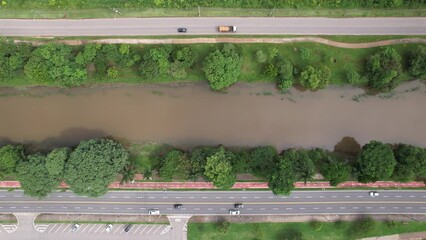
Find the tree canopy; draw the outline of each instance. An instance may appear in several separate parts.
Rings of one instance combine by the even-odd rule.
[[[394,173],[394,178],[399,181],[403,181],[404,182],[416,180],[416,178],[426,178],[426,149],[421,148],[410,145],[400,144],[395,150],[395,157],[397,162]]]
[[[357,161],[357,173],[358,181],[365,183],[370,182],[375,182],[379,180],[387,180],[392,176],[394,169],[396,165],[396,161],[392,150],[389,145],[382,143],[378,141],[372,141],[369,143],[364,145],[361,151],[358,156]]]
[[[387,92],[392,90],[400,84],[401,80],[402,67],[401,62],[401,57],[398,53],[394,48],[387,47],[374,54],[370,56],[367,60],[366,67],[368,78],[369,78],[368,85],[371,88],[381,92]]]
[[[163,180],[170,181],[177,178],[177,179],[184,180],[188,179],[189,175],[189,162],[187,156],[181,151],[177,150],[173,150],[169,152],[161,159],[159,172],[160,176]]]
[[[128,152],[124,149],[122,145],[111,140],[107,139],[93,139],[86,141],[82,141],[71,154],[66,164],[65,173],[65,180],[76,194],[92,197],[96,197],[104,194],[108,191],[108,186],[116,177],[119,171],[122,170],[129,157]]]
[[[52,179],[49,175],[48,171],[45,165],[45,156],[38,154],[30,155],[26,158],[20,161],[16,167],[17,177],[20,182],[25,194],[31,196],[41,198],[45,197],[49,193],[57,186],[57,182]]]
[[[217,50],[209,54],[205,60],[203,64],[203,69],[205,73],[211,89],[217,91],[224,89],[232,85],[237,81],[241,71],[242,59],[238,53],[235,46],[231,44],[225,44],[222,50]]]
[[[65,164],[68,159],[69,155],[70,155],[71,149],[64,147],[66,148],[59,148],[55,149],[48,154],[46,158],[46,169],[47,169],[50,176],[60,182],[63,178]]]
[[[22,43],[16,44],[11,40],[5,40],[0,38],[0,79],[13,77],[17,71],[22,70],[25,64],[28,60],[32,52],[33,48],[30,44]]]
[[[332,186],[336,186],[341,183],[347,180],[350,174],[350,166],[342,160],[329,157],[325,163],[323,163],[322,172],[323,176],[329,181]]]
[[[289,195],[294,188],[294,183],[296,179],[293,168],[293,160],[296,154],[294,150],[287,150],[279,157],[279,161],[276,165],[274,169],[271,173],[268,185],[269,187],[275,195]]]
[[[228,189],[234,185],[236,178],[236,176],[232,168],[232,158],[234,157],[232,153],[227,151],[223,147],[219,147],[216,152],[212,155],[207,157],[207,159],[205,167],[204,174],[208,179],[208,180],[212,181],[215,186],[222,189]]]
[[[294,75],[293,73],[294,69],[293,65],[290,61],[286,60],[282,60],[278,62],[278,72],[277,85],[278,89],[282,90],[286,90],[293,86]]]
[[[304,87],[308,89],[313,90],[323,89],[327,87],[329,82],[329,80],[332,74],[331,70],[327,66],[323,65],[321,67],[315,68],[311,66],[307,66],[307,68],[301,73],[300,78],[300,84]]]
[[[67,87],[80,86],[82,82],[87,76],[87,72],[85,68],[75,62],[71,46],[53,43],[48,43],[37,48],[32,52],[31,56],[25,66],[25,73],[29,79],[30,79],[35,83],[53,83],[58,85]]]
[[[9,145],[7,145],[0,148],[0,180],[4,178],[5,175],[12,174],[14,173],[16,165],[21,159],[23,154],[22,153],[23,150],[22,147]]]
[[[269,178],[269,176],[271,172],[276,164],[278,160],[278,154],[276,150],[273,146],[260,146],[251,151],[250,156],[250,160],[249,165],[252,173],[258,177],[265,178]]]
[[[426,74],[426,47],[424,46],[419,46],[416,50],[412,52],[409,63],[409,70],[410,74],[416,77],[421,77],[421,76]]]

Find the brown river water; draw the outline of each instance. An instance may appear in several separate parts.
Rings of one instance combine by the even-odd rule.
[[[30,143],[48,147],[56,146],[73,145],[83,139],[110,136],[141,142],[151,141],[171,144],[185,148],[201,145],[253,146],[271,144],[280,149],[292,147],[322,147],[332,150],[337,143],[347,136],[352,137],[361,145],[374,139],[390,143],[402,142],[426,147],[426,84],[418,82],[410,82],[401,86],[392,94],[359,97],[359,101],[354,101],[353,97],[363,94],[364,90],[346,87],[333,87],[316,92],[301,92],[294,89],[288,94],[278,94],[272,84],[237,85],[230,88],[227,93],[217,93],[210,91],[206,84],[200,84],[181,86],[154,86],[87,88],[80,88],[68,90],[47,88],[35,88],[23,90],[0,89],[0,145],[11,142]]]

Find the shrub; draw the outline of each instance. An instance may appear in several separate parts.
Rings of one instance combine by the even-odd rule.
[[[401,57],[398,53],[395,48],[386,47],[369,57],[366,64],[367,74],[369,79],[368,86],[373,89],[382,92],[387,92],[392,90],[400,84],[401,80],[402,67],[401,62]]]
[[[267,57],[265,53],[261,50],[257,51],[255,55],[257,62],[262,63],[266,61],[267,59]]]
[[[323,225],[323,223],[319,221],[315,220],[311,222],[311,227],[316,231],[322,230],[321,229]]]
[[[347,82],[352,85],[356,86],[360,85],[361,80],[361,76],[357,71],[353,69],[349,69],[346,74]]]
[[[108,69],[107,72],[108,77],[113,78],[117,78],[119,73],[116,67],[112,67]]]
[[[300,48],[300,53],[302,61],[303,60],[308,60],[311,56],[311,50],[306,48]]]

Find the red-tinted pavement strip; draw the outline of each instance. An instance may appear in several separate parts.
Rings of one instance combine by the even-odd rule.
[[[137,182],[120,184],[119,182],[115,182],[110,185],[110,189],[216,189],[211,182]],[[405,183],[388,181],[380,181],[373,183],[368,183],[366,184],[353,181],[348,181],[338,185],[337,188],[353,188],[361,187],[384,188],[419,188],[426,187],[425,182],[409,182]],[[264,182],[236,182],[232,188],[233,189],[268,189],[268,183]],[[308,182],[306,185],[302,182],[295,182],[295,188],[336,188],[325,181],[321,181],[319,182]],[[19,188],[21,184],[17,181],[0,181],[0,188]],[[60,187],[63,188],[67,188],[66,184],[62,183]]]

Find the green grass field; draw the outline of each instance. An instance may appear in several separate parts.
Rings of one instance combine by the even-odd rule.
[[[231,223],[230,230],[226,235],[220,234],[217,230],[217,225],[214,223],[189,223],[188,234],[188,240],[250,240],[259,239],[272,240],[287,239],[285,237],[290,235],[295,229],[301,231],[305,240],[347,240],[354,239],[350,233],[352,222],[337,222],[335,223],[323,223],[322,227],[319,231],[315,231],[312,227],[310,223]],[[376,222],[374,229],[371,233],[365,234],[363,237],[381,236],[402,233],[426,231],[426,222],[410,222],[406,223],[398,222],[394,228],[389,228],[385,222]]]

